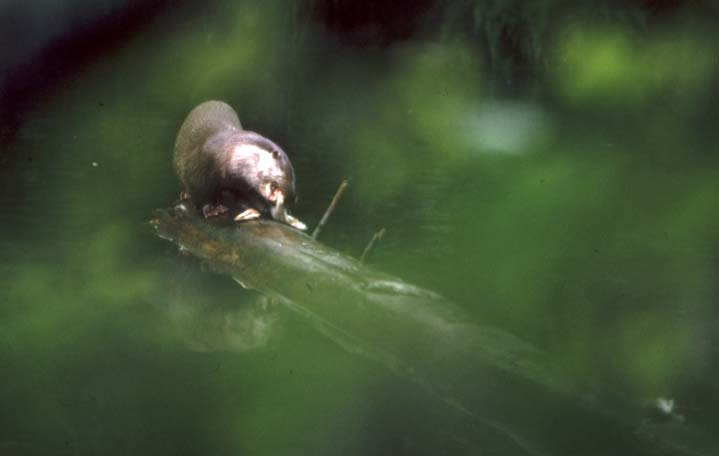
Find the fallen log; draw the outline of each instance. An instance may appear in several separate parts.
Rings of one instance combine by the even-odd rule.
[[[638,417],[610,411],[582,387],[575,386],[546,353],[511,334],[473,322],[459,307],[439,295],[373,269],[316,241],[312,237],[283,224],[261,219],[240,224],[212,223],[179,207],[157,211],[151,223],[157,235],[174,243],[205,263],[216,272],[231,276],[243,285],[274,298],[315,325],[320,331],[349,351],[374,359],[398,374],[415,382],[473,422],[483,441],[502,440],[514,450],[510,454],[655,455],[697,454],[639,432]]]

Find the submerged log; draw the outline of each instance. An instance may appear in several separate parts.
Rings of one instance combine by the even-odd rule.
[[[693,454],[638,432],[638,419],[621,413],[610,413],[590,394],[570,382],[546,353],[511,334],[473,322],[459,307],[439,295],[373,269],[316,241],[312,237],[283,224],[262,220],[233,224],[212,223],[179,208],[158,211],[151,223],[159,236],[172,242],[204,262],[218,273],[230,275],[243,285],[275,298],[310,321],[322,332],[351,352],[372,358],[400,375],[410,379],[472,421],[479,443],[502,440],[502,448],[512,447],[510,454],[594,454],[670,455]]]

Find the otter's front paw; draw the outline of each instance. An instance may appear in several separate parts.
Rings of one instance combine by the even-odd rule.
[[[207,218],[215,217],[225,213],[229,211],[227,207],[221,204],[213,205],[207,204],[203,206],[202,211],[204,217]]]
[[[255,209],[250,208],[237,215],[234,219],[236,221],[244,221],[256,219],[260,217],[261,213]]]
[[[292,216],[288,214],[286,214],[286,222],[291,226],[299,230],[303,231],[307,229],[307,226],[297,218]]]

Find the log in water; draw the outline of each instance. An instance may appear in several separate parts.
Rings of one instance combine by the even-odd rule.
[[[213,224],[179,207],[157,212],[151,223],[159,236],[172,242],[206,263],[218,273],[230,275],[244,285],[278,299],[292,310],[304,316],[322,332],[351,352],[372,358],[402,376],[410,379],[466,417],[483,437],[477,440],[504,439],[512,454],[653,455],[695,454],[637,432],[638,419],[621,414],[610,413],[585,391],[570,382],[547,354],[511,334],[473,322],[459,307],[439,295],[373,269],[316,241],[311,237],[284,224],[261,220],[238,224]]]

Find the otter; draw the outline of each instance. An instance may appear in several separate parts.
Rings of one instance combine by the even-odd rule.
[[[233,220],[242,221],[267,216],[301,230],[307,229],[302,222],[288,213],[286,206],[295,202],[295,180],[293,167],[284,151],[272,141],[255,132],[243,130],[237,114],[228,104],[220,101],[206,101],[194,108],[183,122],[176,139],[173,160],[176,173],[184,187],[186,197],[207,219],[230,211],[238,213]]]

